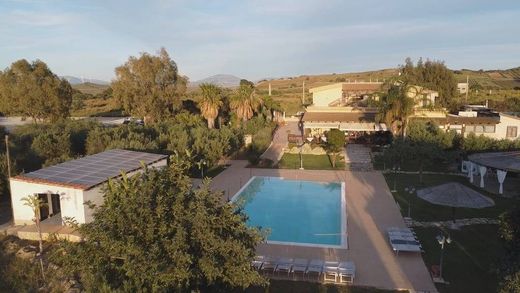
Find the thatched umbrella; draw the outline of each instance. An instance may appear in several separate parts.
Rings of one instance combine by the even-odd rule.
[[[471,188],[459,183],[452,182],[436,186],[424,188],[417,191],[417,196],[433,204],[452,207],[452,216],[454,221],[455,208],[472,208],[479,209],[494,206],[494,201],[490,198],[485,196]]]

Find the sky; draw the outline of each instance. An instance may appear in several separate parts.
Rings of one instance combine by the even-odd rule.
[[[4,69],[18,59],[43,60],[56,74],[98,79],[109,81],[115,77],[114,68],[123,64],[131,56],[138,56],[143,52],[155,53],[164,46],[179,67],[180,73],[188,76],[193,81],[216,74],[231,74],[252,80],[275,77],[364,71],[395,67],[403,63],[406,57],[442,60],[452,69],[505,69],[520,66],[520,0],[514,0],[433,0],[361,0],[257,0],[253,1],[197,0],[116,0],[0,0],[0,68]]]

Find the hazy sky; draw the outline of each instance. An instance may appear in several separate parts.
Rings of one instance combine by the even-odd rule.
[[[17,59],[42,59],[56,74],[108,80],[114,78],[114,68],[123,63],[128,57],[145,51],[154,53],[163,45],[180,67],[180,72],[195,80],[219,73],[227,73],[254,80],[267,77],[371,70],[398,66],[408,56],[444,60],[450,68],[490,69],[520,66],[520,0],[471,0],[466,1],[448,0],[384,0],[378,1],[290,0],[245,1],[151,0],[144,1],[78,0],[0,0],[0,68],[4,68]]]

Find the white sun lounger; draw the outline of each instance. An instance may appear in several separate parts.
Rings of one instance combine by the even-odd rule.
[[[352,284],[354,280],[355,276],[355,266],[353,262],[348,261],[346,262],[342,262],[339,264],[338,271],[339,282],[341,283],[345,283]]]
[[[278,259],[275,271],[279,273],[280,273],[282,272],[287,273],[288,276],[291,271],[293,264],[293,262],[294,260],[290,258],[282,258]]]
[[[339,262],[335,261],[326,261],[323,266],[323,271],[324,281],[326,282],[330,281],[335,283],[336,281],[337,283]]]
[[[277,263],[270,257],[264,257],[263,262],[261,269],[262,271],[266,273],[273,272],[275,271]]]
[[[291,273],[296,274],[301,273],[303,277],[305,274],[307,269],[308,261],[307,259],[297,258],[295,258],[291,269]]]
[[[318,278],[318,280],[323,271],[323,269],[324,261],[320,260],[314,260],[311,260],[307,267],[307,269],[305,273],[306,276],[308,276],[312,274],[316,274]]]
[[[264,257],[262,256],[256,256],[254,260],[252,261],[252,265],[254,269],[259,270],[260,270],[263,264],[263,261]]]

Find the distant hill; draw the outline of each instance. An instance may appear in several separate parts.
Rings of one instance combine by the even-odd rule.
[[[86,94],[96,95],[102,92],[110,86],[107,84],[99,84],[87,82],[86,83],[72,84],[71,83],[72,88]]]
[[[512,69],[500,70],[471,70],[469,69],[453,70],[458,82],[465,82],[467,77],[469,77],[470,85],[472,87],[478,86],[484,89],[516,89],[520,88],[520,67],[510,68]]]
[[[109,83],[109,82],[101,80],[94,79],[80,78],[73,76],[61,76],[61,78],[63,78],[67,80],[71,85],[83,84],[84,83],[89,83],[101,85],[108,85]]]
[[[190,82],[188,86],[191,87],[196,87],[202,83],[210,83],[218,85],[222,87],[227,87],[227,88],[240,86],[239,85],[240,81],[240,78],[233,75],[225,74],[218,74],[203,79],[192,82]]]

